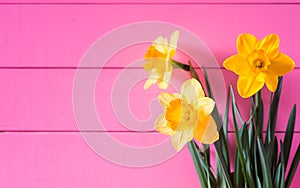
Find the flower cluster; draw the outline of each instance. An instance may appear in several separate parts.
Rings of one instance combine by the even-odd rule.
[[[178,151],[187,143],[194,138],[204,144],[211,144],[218,140],[219,136],[216,123],[210,114],[214,110],[215,103],[212,98],[206,97],[201,85],[195,78],[185,81],[181,88],[181,93],[174,93],[172,94],[164,92],[159,95],[158,99],[164,111],[157,119],[154,126],[157,131],[171,136],[173,146]],[[224,61],[224,67],[239,75],[237,86],[239,94],[244,98],[248,98],[256,93],[266,84],[267,88],[272,92],[276,90],[278,83],[278,77],[290,72],[294,67],[294,61],[283,53],[279,52],[279,37],[275,34],[271,34],[260,40],[250,34],[242,34],[238,37],[237,44],[237,48],[238,54],[231,56]],[[145,84],[143,89],[147,89],[158,81],[159,88],[164,89],[168,87],[173,68],[173,58],[176,52],[178,38],[180,32],[176,31],[171,35],[169,44],[167,39],[161,36],[156,39],[148,49],[144,57],[146,62],[144,68],[150,75]]]
[[[147,89],[157,82],[159,88],[166,89],[169,84],[174,66],[190,72],[192,78],[184,82],[179,93],[171,93],[163,92],[158,96],[158,100],[163,109],[163,113],[156,119],[154,129],[171,137],[173,147],[178,151],[188,144],[202,187],[263,187],[289,187],[297,168],[300,157],[299,153],[300,149],[299,144],[289,169],[287,168],[295,125],[296,105],[292,109],[289,119],[284,140],[280,140],[280,148],[277,142],[277,137],[275,133],[277,113],[282,83],[282,76],[293,70],[295,63],[290,57],[279,51],[279,37],[275,34],[271,34],[259,40],[252,34],[240,34],[237,40],[237,54],[226,59],[223,64],[226,69],[230,70],[238,75],[237,88],[241,97],[246,98],[251,97],[251,107],[250,111],[251,117],[245,122],[241,116],[235,98],[232,85],[229,88],[223,122],[221,116],[216,108],[210,84],[204,72],[206,88],[210,97],[206,96],[196,71],[191,65],[183,64],[173,59],[176,52],[179,31],[174,31],[170,38],[170,44],[165,37],[158,37],[148,49],[144,57],[146,62],[143,69],[151,73],[143,88]],[[232,114],[236,147],[235,154],[234,172],[231,164],[227,132],[230,107]],[[264,138],[262,132],[264,125],[264,106],[260,91],[264,85],[271,91],[270,104],[268,119],[268,127]],[[210,149],[202,150],[194,140],[206,145],[214,144],[217,156],[215,172],[213,172],[210,162]]]

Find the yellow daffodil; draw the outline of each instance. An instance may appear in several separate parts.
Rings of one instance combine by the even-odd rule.
[[[148,89],[149,87],[157,82],[160,89],[166,89],[168,86],[171,76],[173,68],[171,62],[172,59],[176,52],[178,38],[179,36],[179,31],[174,31],[171,36],[170,39],[170,44],[168,44],[168,40],[162,36],[158,37],[148,49],[144,57],[146,61],[144,65],[144,69],[148,72],[150,72],[150,75],[146,82],[144,86],[144,89]]]
[[[193,78],[184,82],[181,88],[181,94],[177,93],[171,94],[164,92],[160,94],[158,98],[160,103],[164,110],[164,111],[157,119],[155,123],[155,129],[160,132],[171,136],[173,147],[178,151],[188,142],[194,138],[200,142],[204,144],[210,144],[214,142],[220,138],[218,133],[216,124],[214,120],[210,115],[214,108],[215,102],[211,98],[205,97],[205,95],[201,85],[197,80]]]
[[[229,70],[230,70],[239,75],[237,86],[239,94],[243,97],[246,98],[251,96],[257,92],[266,84],[267,88],[272,92],[276,90],[278,83],[278,76],[281,76],[289,72],[293,69],[295,65],[293,60],[289,57],[283,53],[279,52],[279,37],[275,34],[271,34],[259,41],[256,37],[250,34],[240,34],[237,40],[237,48],[238,54],[232,56],[228,58],[224,61],[224,67]]]

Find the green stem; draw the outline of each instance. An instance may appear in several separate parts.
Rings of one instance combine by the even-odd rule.
[[[181,68],[186,71],[190,71],[190,66],[179,62],[175,60],[171,59],[173,60],[171,61],[173,64],[175,68],[177,68],[175,67]]]
[[[262,137],[263,121],[263,106],[261,98],[261,90],[257,92],[254,97],[255,99],[255,107],[257,111],[256,110],[255,123],[257,134],[261,139]]]

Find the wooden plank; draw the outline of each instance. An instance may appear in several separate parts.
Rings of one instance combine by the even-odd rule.
[[[122,187],[126,184],[126,187],[143,187],[147,188],[158,187],[199,187],[200,184],[195,171],[191,157],[186,147],[174,157],[158,165],[144,168],[133,168],[125,167],[111,163],[97,155],[84,141],[79,133],[39,133],[35,134],[25,133],[8,133],[4,134],[0,134],[0,178],[2,187],[70,187],[74,188],[81,187]],[[291,156],[293,156],[300,137],[298,134],[294,139]],[[293,183],[292,188],[296,188],[300,177],[300,172],[298,169]],[[120,134],[119,136],[130,140],[134,140],[135,134],[132,133],[128,134]],[[160,154],[156,152],[151,154],[154,157]],[[145,142],[146,138],[137,142]],[[108,146],[104,143],[100,143],[104,147]],[[127,155],[120,152],[119,155]],[[234,161],[234,156],[230,158]],[[132,159],[136,161],[142,159]],[[138,133],[144,135],[147,133]],[[101,137],[101,133],[97,136]],[[112,135],[117,135],[117,132]]]
[[[77,67],[81,59],[89,47],[92,43],[106,34],[119,27],[132,23],[157,20],[178,25],[194,33],[204,41],[212,51],[221,65],[224,59],[236,53],[235,46],[236,37],[243,32],[249,32],[254,34],[260,38],[272,32],[278,33],[281,38],[281,50],[289,55],[294,59],[296,63],[300,62],[300,58],[297,45],[294,41],[300,41],[300,36],[298,35],[300,28],[296,18],[300,17],[300,5],[207,5],[187,4],[169,5],[165,4],[161,5],[136,5],[132,4],[126,5],[65,5],[28,5],[24,6],[12,5],[0,5],[0,25],[2,26],[0,32],[0,67]],[[123,46],[126,50],[123,50],[128,57],[117,62],[107,64],[107,66],[125,67],[128,63],[142,58],[146,48],[130,50],[131,47]],[[167,36],[171,33],[153,27],[149,32],[149,40],[153,40],[159,35],[166,33]],[[179,38],[179,45],[185,50],[188,44],[190,48],[194,47],[184,38]],[[120,38],[113,38],[108,46],[119,43]],[[106,55],[117,55],[103,52],[97,52]],[[135,39],[139,36],[132,32]],[[173,12],[181,12],[176,14]]]
[[[8,69],[2,70],[0,72],[1,93],[0,91],[0,130],[49,130],[53,131],[62,130],[69,130],[78,131],[73,111],[74,111],[72,97],[73,87],[75,75],[75,70],[61,69]],[[95,99],[96,114],[98,114],[104,128],[99,130],[119,131],[131,129],[132,130],[152,130],[153,124],[156,118],[163,111],[157,101],[157,96],[163,91],[154,86],[146,91],[143,88],[144,82],[148,75],[143,69],[103,69],[97,80],[92,96],[82,94],[79,102],[84,103],[89,99]],[[298,91],[295,86],[300,78],[300,69],[296,69],[285,77],[283,86],[282,97],[280,104],[277,131],[284,131],[289,113],[294,103],[300,104],[299,98],[296,94]],[[211,80],[211,82],[218,90],[215,95],[221,112],[223,113],[226,99],[225,89],[219,88],[220,80]],[[175,69],[172,79],[172,85],[179,90],[180,86],[188,77],[181,70]],[[248,100],[242,99],[236,94],[239,105],[245,119],[249,118],[248,108],[250,104]],[[237,77],[228,71],[222,70],[224,77],[226,87],[232,82],[235,85]],[[216,79],[219,73],[217,69],[208,69],[208,73],[212,75],[211,79]],[[269,94],[266,89],[263,89],[263,98],[268,105]],[[98,70],[90,69],[82,70],[88,75],[100,72]],[[83,85],[79,87],[81,91],[87,90],[86,86],[90,83],[83,80]],[[92,130],[94,129],[86,125],[83,130]],[[300,132],[300,128],[296,122],[296,130]],[[175,89],[170,88],[167,92],[175,92]],[[298,109],[296,117],[300,117],[300,112]],[[94,108],[94,103],[90,106]],[[231,126],[229,130],[234,130]]]
[[[184,0],[186,1],[180,0],[144,0],[145,1],[139,0],[111,0],[113,1],[105,0],[65,0],[61,1],[55,0],[49,0],[45,1],[41,0],[10,0],[12,1],[4,0],[0,0],[0,4],[296,4],[300,2],[297,0],[294,1],[290,0],[242,0],[244,1],[238,0]]]

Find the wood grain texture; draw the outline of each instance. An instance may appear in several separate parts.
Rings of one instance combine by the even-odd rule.
[[[47,1],[39,0],[13,0],[9,1],[7,0],[0,0],[0,4],[295,4],[299,3],[299,0],[293,0],[295,1],[289,0],[242,0],[244,1],[238,0],[159,0],[106,0],[61,0],[63,1],[55,0],[45,0]]]
[[[172,23],[185,28],[199,36],[208,46],[216,57],[220,65],[228,57],[236,53],[235,46],[235,42],[238,34],[245,32],[254,33],[259,39],[270,33],[277,33],[281,38],[281,50],[291,56],[298,65],[300,58],[296,41],[300,41],[300,28],[296,18],[300,17],[300,5],[248,5],[58,5],[54,6],[44,5],[37,6],[33,5],[22,6],[0,5],[0,25],[4,26],[0,31],[0,67],[77,67],[81,59],[91,44],[105,34],[118,27],[131,23],[147,21],[159,21]],[[111,62],[106,66],[113,66],[122,67],[127,66],[133,56],[127,52],[128,58],[116,63]],[[143,47],[136,51],[134,58],[142,58],[144,52]],[[184,43],[185,38],[180,38],[179,42]],[[118,38],[111,42],[118,42]],[[156,35],[160,35],[159,30]]]
[[[222,62],[228,57],[236,53],[235,44],[237,35],[244,32],[254,33],[259,39],[272,32],[279,34],[281,41],[280,49],[296,61],[296,69],[285,77],[276,135],[282,138],[289,112],[293,104],[300,105],[298,82],[300,74],[300,57],[298,45],[300,28],[297,20],[300,16],[300,1],[282,0],[245,1],[231,0],[144,0],[61,0],[0,0],[0,115],[0,187],[46,187],[125,187],[186,187],[200,187],[190,154],[186,148],[168,161],[152,167],[144,168],[129,168],[113,164],[97,155],[82,138],[80,134],[90,134],[101,137],[108,134],[121,143],[134,147],[146,147],[165,141],[167,136],[151,131],[155,119],[161,111],[156,99],[161,90],[154,86],[148,91],[143,91],[143,83],[147,75],[142,69],[142,64],[132,68],[128,64],[141,60],[149,43],[143,41],[119,51],[100,67],[80,67],[85,73],[100,72],[94,93],[95,109],[104,127],[94,130],[87,126],[83,129],[78,128],[75,118],[72,98],[73,86],[76,70],[82,58],[92,43],[114,29],[127,24],[146,21],[160,21],[174,24],[187,29],[199,36],[209,47],[219,63],[219,66],[209,67],[208,71],[214,75],[223,73],[226,86],[236,82],[237,76],[222,68]],[[178,88],[188,76],[175,71],[172,84]],[[237,96],[244,118],[248,117],[249,102]],[[291,153],[293,156],[297,144],[300,140],[299,120],[296,119],[296,132]],[[188,55],[179,52],[176,58],[185,62],[189,59]],[[300,175],[298,170],[292,187],[298,187]],[[263,99],[268,105],[269,93],[263,88]],[[186,45],[184,38],[180,38],[179,45]],[[106,143],[98,143],[105,148],[109,148]],[[122,79],[121,74],[128,75],[127,79]],[[134,132],[139,129],[151,132]],[[82,96],[83,101],[92,96]],[[130,78],[136,78],[137,82],[131,82]],[[233,129],[230,123],[230,138]],[[117,37],[111,44],[118,43]],[[172,88],[167,91],[173,92],[177,90]],[[126,153],[118,152],[122,157]],[[219,109],[224,112],[224,105]],[[153,153],[153,158],[160,153]],[[132,116],[136,119],[125,119]],[[297,118],[300,114],[298,109]]]
[[[0,130],[45,130],[60,131],[67,130],[74,131],[78,130],[74,116],[72,99],[75,70],[54,69],[2,69],[0,72],[0,83],[2,83],[2,92],[0,92],[0,105],[4,109],[0,111]],[[148,75],[143,69],[104,69],[99,75],[93,98],[95,98],[95,107],[103,126],[109,131],[121,131],[140,126],[142,131],[144,129],[151,130],[156,118],[162,110],[157,100],[157,96],[163,91],[154,86],[145,92],[143,85]],[[277,131],[284,131],[290,111],[294,103],[300,104],[300,100],[297,95],[291,95],[291,91],[297,92],[297,88],[294,87],[300,78],[300,69],[295,70],[284,78],[282,97],[280,104],[278,123]],[[181,70],[176,70],[173,75],[171,83],[176,86],[177,90],[169,89],[168,92],[179,92],[180,86],[188,77],[183,74]],[[249,118],[249,100],[240,98],[236,92],[238,103],[245,119]],[[226,86],[229,86],[230,82],[236,83],[237,77],[227,70],[222,70]],[[265,100],[266,112],[268,112],[268,107],[269,93],[264,87],[263,92],[263,99]],[[212,75],[217,74],[217,70],[211,69],[206,70]],[[296,118],[296,131],[300,131],[298,124],[299,120]],[[220,102],[225,102],[226,93],[224,91],[224,99],[220,98]],[[83,70],[88,74],[97,70],[88,70]],[[224,113],[224,105],[219,111]],[[297,110],[297,117],[300,117],[300,112]],[[137,80],[142,79],[136,83],[131,80]],[[141,75],[134,77],[127,75]],[[84,130],[92,131],[88,127]],[[85,96],[82,100],[87,100]],[[233,130],[232,125],[229,130]],[[124,76],[128,78],[124,80]]]
[[[163,163],[152,167],[144,168],[129,168],[116,165],[104,160],[89,148],[78,133],[54,133],[39,133],[35,134],[31,133],[8,133],[4,134],[0,134],[0,179],[2,187],[29,187],[33,188],[44,187],[63,187],[67,188],[80,187],[125,187],[143,187],[147,188],[158,187],[200,187],[199,183],[193,163],[187,148],[184,149],[174,157]],[[128,140],[133,141],[135,136],[133,133],[127,135],[115,133],[113,135],[125,138],[121,141]],[[300,174],[297,173],[292,187],[297,187],[300,178]],[[294,142],[299,142],[299,136],[295,136]],[[147,144],[147,138],[138,140]],[[146,133],[138,133],[143,135]],[[295,155],[292,151],[291,155]],[[282,137],[282,135],[277,136]]]

